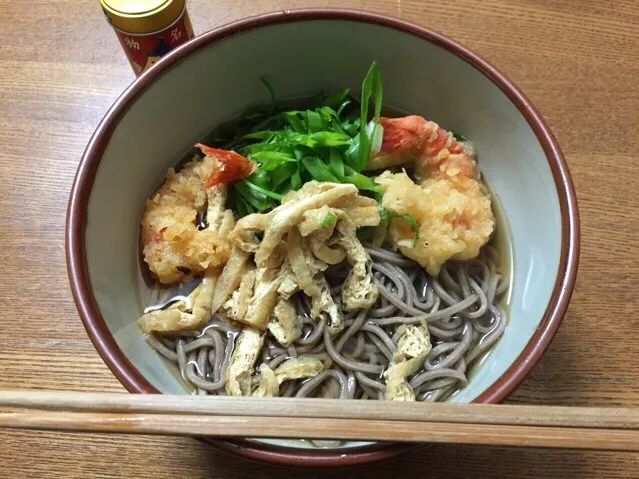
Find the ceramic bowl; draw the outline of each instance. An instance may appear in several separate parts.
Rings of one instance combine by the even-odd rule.
[[[283,11],[247,19],[213,30],[174,50],[137,79],[111,107],[89,143],[80,164],[70,198],[67,227],[67,259],[71,285],[80,316],[98,352],[127,390],[137,393],[180,393],[186,390],[161,357],[147,345],[135,324],[143,309],[138,291],[138,223],[145,200],[161,182],[167,169],[211,129],[250,106],[270,101],[259,77],[266,77],[281,97],[297,97],[359,85],[372,61],[378,61],[382,72],[385,104],[432,119],[447,129],[459,132],[474,142],[483,173],[494,192],[506,218],[502,230],[511,240],[510,322],[501,340],[473,376],[469,386],[453,397],[453,401],[493,403],[503,400],[533,368],[555,333],[566,310],[575,281],[579,247],[578,214],[574,190],[565,161],[548,127],[523,94],[500,72],[472,52],[447,37],[403,21],[369,13],[339,10]],[[373,443],[348,443],[336,450],[311,449],[293,441],[214,440],[216,446],[248,457],[290,464],[321,465],[352,464],[391,456],[413,446]]]

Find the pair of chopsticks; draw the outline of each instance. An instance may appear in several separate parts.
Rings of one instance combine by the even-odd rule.
[[[454,443],[511,446],[552,447],[639,451],[639,409],[467,404],[317,399],[188,396],[178,395],[141,395],[18,390],[0,392],[0,407],[17,409],[0,413],[0,427],[105,433],[123,433],[194,436],[329,439],[437,443]]]

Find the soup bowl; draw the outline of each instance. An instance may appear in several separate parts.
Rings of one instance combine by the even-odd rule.
[[[493,403],[504,400],[531,370],[551,341],[567,308],[575,281],[579,250],[579,220],[574,187],[560,149],[544,121],[523,94],[506,77],[480,57],[449,38],[404,21],[365,12],[321,9],[277,12],[242,20],[205,33],[168,54],[133,82],[109,110],[90,141],[80,163],[70,197],[67,221],[67,260],[71,286],[81,319],[96,349],[123,385],[132,393],[187,393],[179,376],[145,341],[135,322],[144,308],[139,293],[138,245],[140,216],[146,199],[161,182],[168,168],[214,127],[250,106],[270,101],[260,77],[267,78],[281,98],[301,97],[358,85],[373,60],[381,66],[385,105],[435,120],[446,129],[458,132],[474,142],[483,174],[492,189],[504,219],[499,226],[509,239],[511,288],[508,294],[509,323],[502,338],[472,375],[468,386],[452,397],[451,401]],[[402,444],[348,442],[335,449],[319,449],[299,441],[246,439],[211,440],[214,446],[251,458],[296,465],[325,465],[352,464],[389,457],[415,446]]]

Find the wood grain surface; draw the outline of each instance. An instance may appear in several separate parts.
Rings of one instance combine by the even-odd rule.
[[[639,150],[639,7],[634,0],[450,0],[446,2],[416,0],[370,1],[190,0],[189,9],[196,33],[248,15],[279,9],[321,5],[360,8],[391,14],[438,30],[469,46],[504,71],[526,94],[545,117],[563,149],[575,180],[582,218],[582,253],[578,282],[569,312],[550,349],[509,402],[555,405],[639,405],[639,294],[637,290],[639,230],[637,157]],[[0,0],[0,299],[0,388],[41,388],[95,391],[124,391],[96,353],[79,320],[68,287],[64,254],[64,228],[66,203],[75,170],[88,139],[106,110],[134,77],[114,34],[102,16],[98,0]],[[256,477],[324,477],[328,473],[345,477],[514,478],[630,478],[639,476],[639,456],[633,454],[466,446],[431,446],[382,463],[330,472],[267,466],[223,454],[191,439],[179,438],[90,435],[1,430],[0,435],[0,477],[22,478],[139,477]]]

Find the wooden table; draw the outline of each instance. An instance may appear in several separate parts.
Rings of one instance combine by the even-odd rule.
[[[635,287],[639,271],[639,216],[637,212],[639,148],[639,11],[634,0],[603,2],[596,0],[469,0],[441,2],[417,0],[337,0],[325,2],[264,0],[191,0],[189,10],[197,33],[247,15],[284,8],[324,5],[370,9],[414,21],[452,36],[493,62],[518,84],[547,119],[567,158],[576,184],[582,219],[582,252],[580,274],[570,310],[552,346],[527,380],[511,398],[511,402],[563,405],[639,406],[639,293]],[[105,22],[97,0],[0,0],[0,256],[2,268],[0,283],[0,388],[50,388],[87,391],[124,391],[96,353],[79,320],[68,286],[64,252],[64,227],[67,196],[84,146],[107,108],[134,77],[110,27]],[[91,435],[0,431],[0,477],[249,477],[323,477],[328,471],[306,471],[266,466],[223,454],[193,440],[180,438]],[[439,446],[424,449],[384,463],[338,471],[348,477],[380,478],[397,476],[443,478],[638,477],[639,455],[573,451]]]

